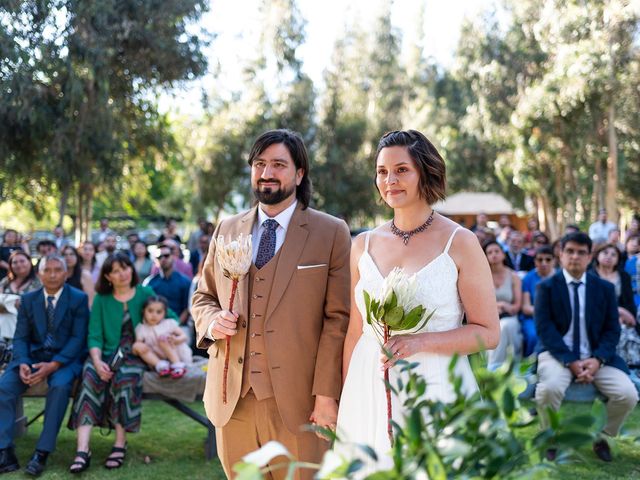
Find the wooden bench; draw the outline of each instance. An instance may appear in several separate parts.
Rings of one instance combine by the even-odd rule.
[[[215,432],[215,428],[207,418],[187,405],[186,402],[177,399],[165,394],[150,391],[150,382],[146,381],[146,375],[156,375],[151,372],[145,372],[145,380],[143,380],[143,401],[155,400],[164,402],[201,425],[206,428],[207,432],[205,443],[205,456],[207,460],[211,460],[217,456],[217,449]],[[23,399],[21,398],[17,405],[16,412],[16,437],[24,434],[29,426],[36,421],[44,414],[44,409],[32,418],[28,419],[24,414]],[[23,396],[23,398],[42,398],[46,397],[47,387],[45,381],[28,389]],[[177,380],[170,380],[172,387],[175,387],[179,392],[183,379]],[[201,401],[204,387],[204,376],[202,379],[202,387],[196,396],[196,400]],[[74,397],[79,385],[79,379],[72,390],[72,397]],[[187,381],[186,376],[183,380]]]

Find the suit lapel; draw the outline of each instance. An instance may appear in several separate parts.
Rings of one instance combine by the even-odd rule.
[[[271,315],[278,304],[297,268],[298,262],[304,248],[309,231],[304,227],[308,220],[308,210],[302,210],[300,203],[298,204],[287,230],[285,240],[281,248],[280,254],[274,277],[274,282],[271,291],[268,303],[265,322],[268,322]]]
[[[566,324],[567,330],[572,320],[572,314],[570,301],[569,296],[569,291],[562,270],[556,275],[555,279],[562,303],[564,312],[565,313],[564,317]]]
[[[236,232],[236,236],[241,233],[244,235],[251,235],[257,216],[257,206],[248,211],[241,219]],[[238,287],[238,303],[240,306],[239,312],[248,313],[249,283],[249,276],[247,273],[240,281]],[[260,240],[252,237],[252,243],[260,241]]]
[[[586,328],[590,344],[592,344],[591,340],[592,334],[596,331],[594,321],[592,315],[594,307],[595,297],[597,291],[594,279],[593,280],[588,273],[585,278],[586,285],[585,286],[585,320]]]
[[[70,289],[68,285],[65,285],[56,305],[54,313],[54,331],[56,331],[62,320],[65,314],[69,304]]]
[[[47,324],[46,305],[44,293],[44,288],[38,291],[41,292],[36,301],[34,307],[35,327],[37,330],[41,339],[44,339],[47,331]]]

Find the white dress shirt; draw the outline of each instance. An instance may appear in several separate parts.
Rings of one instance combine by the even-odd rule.
[[[586,294],[586,271],[578,280],[568,273],[564,268],[563,273],[569,293],[569,297],[571,308],[571,319],[569,329],[562,339],[571,351],[573,348],[573,320],[574,298],[574,287],[570,284],[573,282],[582,282],[578,289],[579,307],[580,341],[580,358],[583,359],[591,357],[591,348],[588,337],[585,314]]]
[[[64,286],[63,286],[52,296],[54,297],[52,301],[54,309],[57,305],[59,299],[64,288]],[[48,303],[48,297],[52,295],[48,293],[47,293],[46,289],[43,288],[43,292],[45,301],[45,308],[47,307]]]

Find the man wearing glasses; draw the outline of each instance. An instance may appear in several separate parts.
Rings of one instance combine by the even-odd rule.
[[[548,427],[547,408],[559,409],[567,389],[572,381],[579,383],[592,383],[606,398],[607,422],[602,432],[608,436],[616,436],[625,419],[638,402],[638,394],[629,377],[629,371],[623,359],[615,353],[620,335],[617,301],[613,284],[586,271],[591,259],[592,240],[585,233],[579,232],[566,235],[561,241],[560,261],[562,269],[550,278],[541,282],[536,292],[534,318],[542,349],[538,359],[538,380],[535,397],[543,428]],[[612,461],[612,455],[606,439],[602,435],[593,445],[594,452],[602,461]],[[547,451],[547,460],[555,460],[557,453],[555,447],[551,444]]]

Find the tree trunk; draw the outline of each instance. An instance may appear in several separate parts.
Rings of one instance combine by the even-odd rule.
[[[87,240],[90,240],[90,230],[92,207],[92,198],[93,188],[91,184],[87,183],[80,183],[78,190],[78,203],[76,237],[76,243],[79,244]]]
[[[594,169],[595,167],[593,197],[590,221],[593,221],[595,216],[593,213],[597,211],[604,206],[605,202],[604,191],[603,177],[602,164],[602,160],[599,155],[596,155]]]
[[[618,223],[618,213],[616,196],[618,188],[618,179],[617,136],[615,130],[615,109],[612,98],[612,102],[609,107],[608,120],[608,149],[609,151],[607,161],[606,206],[609,219],[615,223]]]
[[[63,225],[64,219],[65,214],[66,216],[66,212],[70,191],[70,186],[71,185],[67,184],[62,187],[59,206],[59,225]]]

